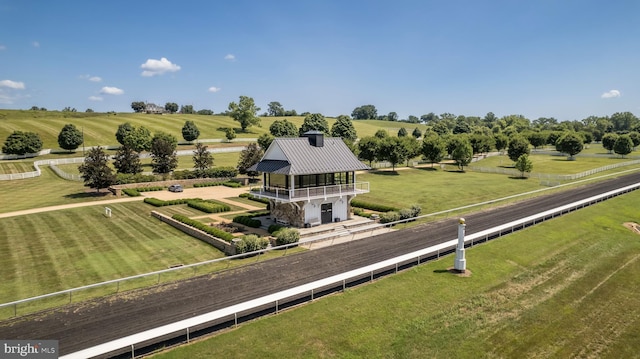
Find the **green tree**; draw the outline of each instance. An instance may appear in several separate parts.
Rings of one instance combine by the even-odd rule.
[[[253,98],[245,96],[240,96],[238,103],[232,102],[228,105],[229,115],[236,121],[241,125],[242,132],[246,132],[247,128],[248,128],[254,125],[259,126],[260,124],[260,118],[256,116],[259,110],[260,112],[260,108],[256,106]]]
[[[376,119],[377,117],[377,111],[374,105],[364,105],[355,108],[350,116],[355,120]]]
[[[213,165],[214,158],[213,158],[212,154],[208,151],[208,147],[202,143],[198,142],[195,147],[192,158],[194,163],[194,169],[198,178],[205,177],[206,173]]]
[[[618,138],[618,135],[614,133],[608,133],[603,136],[602,141],[603,148],[604,148],[610,152],[608,153],[612,153],[615,143]]]
[[[443,122],[438,122],[433,125],[432,130],[438,134],[438,135],[443,136],[450,134],[451,132],[448,126]]]
[[[362,160],[369,161],[369,165],[371,166],[372,162],[378,159],[380,144],[381,139],[375,137],[369,136],[371,137],[365,137],[361,139],[358,143],[358,153],[359,151],[358,157]]]
[[[395,165],[403,162],[407,159],[409,155],[408,150],[404,145],[399,137],[387,137],[380,142],[379,154],[378,156],[380,160],[387,161],[392,164],[392,171],[395,171]]]
[[[430,125],[434,124],[439,121],[438,115],[437,115],[432,112],[430,112],[430,113],[422,115],[420,118],[421,121],[426,124]]]
[[[348,141],[352,143],[357,140],[357,133],[350,118],[345,115],[339,115],[334,123],[331,128],[331,137],[339,137],[346,141]]]
[[[613,131],[629,131],[633,129],[635,125],[640,122],[634,114],[630,112],[617,112],[610,116],[610,120],[613,126]]]
[[[182,135],[184,140],[190,142],[194,141],[195,140],[199,137],[200,133],[199,129],[193,121],[187,120],[182,128]]]
[[[113,164],[116,169],[117,173],[133,174],[142,173],[142,167],[139,156],[139,153],[129,146],[123,144],[116,152],[114,156],[114,160]]]
[[[509,158],[513,161],[517,161],[520,156],[524,154],[529,154],[530,152],[529,143],[527,139],[522,136],[516,135],[510,138],[508,147],[507,152]]]
[[[398,130],[397,136],[400,137],[406,137],[408,134],[408,130],[407,132],[406,128],[402,127]]]
[[[70,152],[78,148],[83,142],[83,135],[81,131],[77,129],[75,125],[71,124],[66,124],[59,133],[58,138],[58,143],[61,148]]]
[[[568,154],[570,160],[573,160],[575,155],[581,152],[584,146],[583,139],[581,136],[574,132],[568,132],[561,136],[556,143],[556,149],[560,152]]]
[[[180,108],[180,113],[183,114],[194,114],[195,112],[193,105],[182,105]]]
[[[414,158],[421,154],[421,144],[415,137],[411,136],[407,136],[403,137],[400,137],[401,143],[404,147],[407,154],[406,159],[407,163],[406,164],[409,168],[409,161]]]
[[[422,131],[418,128],[417,127],[413,129],[412,136],[417,139],[418,137],[419,139],[422,135]]]
[[[446,148],[445,143],[440,137],[436,135],[432,135],[427,137],[423,139],[422,148],[422,153],[426,160],[430,162],[433,168],[433,164],[439,162],[443,159],[446,152]]]
[[[199,115],[212,115],[215,113],[212,110],[208,109],[202,109],[195,112]]]
[[[547,137],[545,133],[539,132],[530,132],[527,136],[527,138],[531,145],[535,147],[533,148],[536,149],[539,147],[543,146],[547,141]]]
[[[374,135],[374,137],[375,137],[379,139],[383,139],[389,137],[389,135],[387,131],[383,129],[378,129]]]
[[[392,121],[394,122],[399,120],[398,114],[397,113],[392,111],[391,113],[390,111],[386,118],[387,121]]]
[[[149,130],[143,126],[135,127],[128,122],[123,124],[119,125],[118,129],[115,135],[118,142],[122,145],[127,145],[132,149],[137,152],[148,151],[151,146],[151,135]]]
[[[90,108],[87,108],[85,111],[85,113],[94,113],[94,110]]]
[[[406,122],[413,123],[420,123],[420,119],[416,116],[412,115],[409,115],[406,121]]]
[[[258,176],[259,172],[255,171],[250,171],[249,168],[259,162],[263,156],[264,152],[257,143],[250,143],[246,148],[241,151],[237,167],[239,174],[245,174],[252,178]]]
[[[495,141],[493,137],[488,135],[478,134],[473,134],[469,136],[469,140],[474,154],[487,153],[493,149],[495,145]]]
[[[135,101],[131,103],[131,107],[136,113],[140,113],[145,111],[146,107],[145,103],[142,101]]]
[[[179,107],[177,103],[171,102],[167,102],[165,105],[165,110],[172,114],[177,112]]]
[[[508,147],[509,142],[509,138],[506,135],[502,134],[496,134],[494,137],[495,142],[495,146],[497,150],[497,151],[501,152]]]
[[[615,153],[621,155],[623,159],[625,157],[624,156],[632,152],[633,148],[633,142],[629,135],[620,135],[615,142],[613,149]]]
[[[236,133],[234,129],[232,128],[225,128],[225,137],[229,143],[230,142],[236,138]]]
[[[177,153],[176,155],[177,140],[174,136],[161,132],[154,134],[151,145],[151,155],[152,159],[151,164],[154,173],[160,174],[164,177],[176,168],[178,164]]]
[[[101,147],[92,147],[87,153],[85,157],[84,163],[80,165],[78,169],[84,181],[84,185],[93,189],[94,189],[99,193],[101,188],[107,188],[115,182],[115,176],[112,170],[108,165],[109,156],[104,151]]]
[[[323,132],[326,136],[330,132],[328,123],[323,114],[317,113],[307,115],[304,119],[303,123],[299,129],[299,134],[300,136],[306,132],[311,131],[318,131]]]
[[[267,112],[268,116],[285,116],[285,110],[283,106],[278,102],[277,101],[273,101],[268,104],[268,108]]]
[[[277,120],[273,122],[269,128],[271,135],[275,137],[298,137],[298,130],[296,126],[291,122],[285,119],[281,120]]]
[[[42,142],[38,134],[33,132],[14,131],[13,133],[8,136],[2,148],[2,153],[7,154],[22,155],[39,152],[42,148]]]
[[[459,137],[460,141],[456,141],[456,145],[453,149],[451,153],[451,157],[457,165],[460,171],[464,171],[464,167],[468,165],[472,161],[473,157],[473,150],[470,143],[468,139],[464,137]]]
[[[634,132],[636,131],[628,133],[628,134],[631,139],[633,143],[634,151],[636,147],[640,145],[640,132]]]
[[[274,140],[274,137],[269,134],[265,133],[264,133],[258,137],[257,142],[263,151],[266,151]]]
[[[515,164],[515,168],[519,171],[521,172],[521,177],[523,178],[525,177],[524,173],[529,173],[531,172],[533,168],[533,164],[529,157],[530,156],[526,154],[522,154],[518,159]]]
[[[134,128],[132,124],[128,122],[119,125],[115,134],[116,139],[121,145],[125,144],[124,140],[125,138],[133,129]]]

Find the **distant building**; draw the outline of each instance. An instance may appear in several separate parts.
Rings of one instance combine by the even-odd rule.
[[[309,131],[299,138],[276,138],[266,151],[261,161],[250,169],[262,172],[263,184],[259,190],[251,193],[258,197],[269,199],[271,216],[277,222],[289,224],[296,227],[311,226],[350,219],[350,202],[357,194],[369,193],[369,182],[356,182],[356,171],[369,169],[349,149],[341,138],[324,138],[323,132]]]
[[[145,112],[148,114],[162,114],[167,113],[167,112],[163,106],[160,106],[153,103],[146,103],[145,108]]]

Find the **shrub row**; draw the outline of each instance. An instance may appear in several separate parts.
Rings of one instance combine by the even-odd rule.
[[[396,211],[400,210],[394,207],[393,207],[375,203],[370,203],[354,199],[354,200],[351,201],[351,206],[375,211],[380,212],[384,212]]]
[[[133,197],[140,196],[140,192],[159,191],[164,190],[165,187],[161,186],[153,186],[149,187],[131,188],[122,189],[122,192],[128,195]]]
[[[250,216],[245,215],[241,215],[233,218],[233,222],[234,222],[245,225],[249,227],[255,228],[259,228],[261,225],[261,221],[256,219],[254,219]]]
[[[221,184],[227,187],[235,188],[239,188],[243,186],[241,183],[233,181],[227,181]]]
[[[224,240],[230,243],[234,237],[232,234],[216,228],[207,225],[201,222],[192,219],[186,216],[178,214],[172,216],[173,219],[190,226],[205,232],[211,235]]]
[[[276,237],[276,244],[277,246],[295,243],[299,242],[300,238],[300,234],[299,231],[293,228],[281,228],[281,229],[272,234]]]
[[[178,199],[170,200],[166,201],[150,197],[152,198],[146,198],[145,197],[144,202],[152,205],[156,207],[160,207],[172,205],[185,204],[191,201],[202,201],[202,199],[196,198],[190,198]]]
[[[248,253],[268,248],[269,240],[265,238],[254,235],[247,235],[242,237],[240,241],[235,242],[236,248],[236,254]]]
[[[239,197],[244,198],[246,198],[250,200],[266,204],[269,204],[269,200],[265,198],[259,198],[249,193],[243,193],[239,195]]]
[[[115,184],[126,184],[146,182],[154,182],[160,180],[156,176],[152,175],[136,174],[129,174],[117,173]]]
[[[353,207],[353,213],[356,215],[367,218],[370,218],[372,214],[364,211],[363,209],[357,207]]]
[[[268,231],[271,235],[272,234],[276,232],[281,229],[285,228],[287,227],[277,224],[273,224],[268,227]]]
[[[232,178],[238,176],[238,169],[231,167],[217,167],[204,171],[188,170],[174,171],[173,175],[174,179],[183,179],[206,178]]]
[[[218,213],[223,212],[230,211],[230,207],[226,204],[209,200],[205,201],[191,201],[187,202],[188,206],[199,210],[208,213]]]
[[[221,182],[212,182],[196,183],[195,182],[194,187],[204,187],[219,186],[223,184],[223,182],[219,181]]]
[[[421,207],[418,205],[414,205],[410,208],[406,208],[399,211],[392,211],[384,213],[380,215],[380,222],[383,223],[396,222],[394,221],[404,220],[416,217],[421,213]]]

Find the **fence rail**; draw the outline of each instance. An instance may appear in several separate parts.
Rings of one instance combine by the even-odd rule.
[[[333,276],[217,310],[131,335],[62,356],[61,359],[87,358],[117,352],[130,352],[133,358],[136,354],[136,345],[149,346],[149,342],[161,338],[168,340],[167,336],[171,335],[170,339],[181,338],[183,342],[190,342],[190,334],[208,324],[209,326],[227,324],[227,326],[236,326],[246,318],[250,318],[258,314],[277,313],[284,307],[307,301],[311,301],[325,294],[334,292],[336,288],[343,290],[352,285],[373,280],[389,273],[396,273],[409,263],[416,265],[453,252],[457,243],[457,238],[443,243]],[[466,236],[465,246],[470,247],[528,227],[541,222],[640,188],[640,183],[628,186],[549,210]]]

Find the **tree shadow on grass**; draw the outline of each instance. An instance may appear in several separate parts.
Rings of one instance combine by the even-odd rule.
[[[424,171],[436,171],[439,169],[436,167],[415,167],[416,169]]]
[[[398,171],[380,170],[376,170],[369,173],[376,175],[391,176],[397,176],[399,175]]]
[[[75,199],[101,198],[109,197],[113,195],[109,190],[104,189],[99,192],[100,193],[94,191],[88,192],[83,192],[68,194],[63,196],[64,198]]]
[[[510,176],[507,178],[515,180],[525,180],[530,178],[528,177],[514,176]]]

